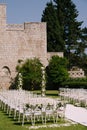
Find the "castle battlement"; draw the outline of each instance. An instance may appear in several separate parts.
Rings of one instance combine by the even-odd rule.
[[[24,30],[24,24],[7,24],[6,26],[6,30],[10,30],[8,31],[12,30],[10,31],[14,30],[12,31],[17,30],[19,31]]]

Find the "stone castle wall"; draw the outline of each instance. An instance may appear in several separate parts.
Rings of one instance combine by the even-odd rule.
[[[26,60],[26,59],[35,57],[39,58],[44,65],[45,67],[48,63],[47,58],[47,40],[46,27],[46,23],[42,22],[30,22],[22,24],[7,24],[6,21],[6,5],[4,4],[0,4],[0,39],[0,86],[1,84],[0,88],[4,88],[2,87],[8,88],[10,84],[12,78],[14,78],[16,74],[16,67],[18,64],[18,60]]]

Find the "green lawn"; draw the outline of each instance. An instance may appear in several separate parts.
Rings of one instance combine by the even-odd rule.
[[[27,124],[23,126],[20,126],[22,125],[16,122],[18,121],[14,121],[12,117],[7,117],[9,116],[5,114],[7,113],[5,113],[0,110],[0,130],[29,130],[30,125],[28,124]],[[47,128],[49,127],[45,128],[40,128],[36,130],[49,130],[47,129],[52,130],[87,130],[87,127],[79,125],[71,125],[73,126],[70,126],[66,127],[68,126],[62,127],[55,127],[51,128],[53,127],[49,128],[51,127]]]
[[[87,130],[87,127],[86,127],[79,125],[74,125],[69,127],[65,126],[67,127],[63,127],[51,128],[53,127],[49,128],[41,128],[37,130],[49,130],[47,129],[52,130]]]
[[[58,92],[59,94],[58,90],[46,90],[46,96],[56,98],[58,97]],[[37,91],[33,91],[34,93],[41,94],[41,91],[39,90],[35,90]]]
[[[13,117],[8,117],[8,114],[7,116],[5,112],[4,114],[4,112],[0,110],[0,130],[26,130],[25,126],[23,127],[15,121],[14,122]]]
[[[30,124],[24,124],[24,126],[20,125],[22,124],[17,122],[18,121],[13,120],[13,117],[9,117],[6,113],[1,110],[0,111],[0,130],[33,130],[31,129],[30,128]],[[52,130],[87,130],[87,127],[80,125],[74,124],[76,125],[68,126],[63,127],[65,126],[59,127],[51,127],[47,128],[49,127],[46,128],[42,127],[43,128],[38,128],[37,130],[49,130],[47,129]],[[54,97],[58,97],[58,92],[56,91],[47,91],[46,94],[48,96]],[[34,92],[40,94],[40,91],[36,91]],[[49,126],[48,123],[46,124]],[[59,124],[61,123],[59,122],[58,122]],[[33,129],[35,130],[37,129]]]

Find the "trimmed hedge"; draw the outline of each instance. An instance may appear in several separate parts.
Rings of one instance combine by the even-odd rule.
[[[62,83],[62,87],[76,88],[83,88],[87,89],[87,78],[83,78],[85,79],[70,79],[67,81]]]

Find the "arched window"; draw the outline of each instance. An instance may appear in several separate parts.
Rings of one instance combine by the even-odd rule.
[[[9,77],[11,75],[11,71],[10,71],[9,67],[5,66],[2,68],[2,76]]]

